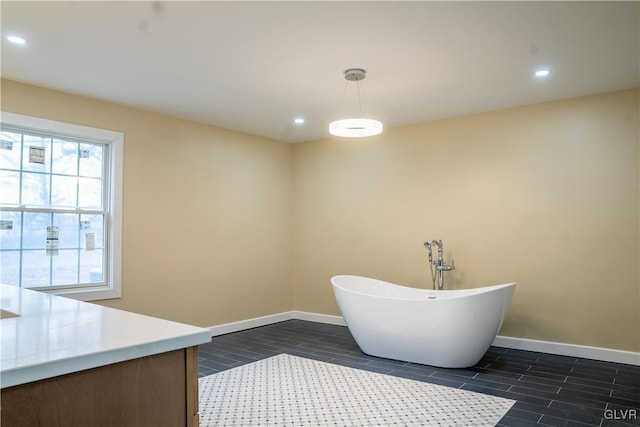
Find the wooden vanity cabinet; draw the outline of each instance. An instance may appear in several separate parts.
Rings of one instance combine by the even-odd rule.
[[[0,424],[4,427],[28,427],[32,426],[53,427],[176,427],[180,426],[197,427],[199,423],[198,410],[198,347],[194,346],[186,348],[129,360],[6,388],[0,390]]]

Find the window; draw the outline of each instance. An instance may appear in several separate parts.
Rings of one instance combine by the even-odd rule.
[[[37,290],[50,292],[83,300],[94,300],[120,297],[122,164],[124,137],[122,133],[41,119],[3,112],[1,118],[0,153],[0,283]]]

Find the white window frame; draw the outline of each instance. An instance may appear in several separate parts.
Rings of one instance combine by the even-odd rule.
[[[48,133],[74,138],[98,141],[108,147],[108,161],[107,165],[109,178],[107,199],[108,203],[107,209],[108,234],[105,238],[107,263],[104,267],[108,271],[105,284],[100,286],[91,285],[54,289],[39,288],[37,290],[85,301],[120,298],[122,293],[121,274],[122,252],[122,207],[123,177],[124,133],[55,121],[7,112],[0,112],[0,121],[2,125],[18,127],[25,131]]]

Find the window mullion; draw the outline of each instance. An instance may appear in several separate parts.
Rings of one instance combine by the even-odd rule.
[[[46,248],[45,251],[45,255],[49,257],[49,286],[53,286],[53,255],[47,254],[46,253]],[[55,213],[51,212],[50,221],[50,223],[53,227],[54,223],[54,214]]]
[[[22,205],[22,201],[23,181],[23,170],[24,148],[24,134],[22,133],[19,135],[21,136],[20,141],[20,164],[19,185],[19,196],[18,201],[20,205]]]
[[[53,184],[53,174],[52,176],[53,168],[53,138],[48,138],[50,143],[49,146],[50,155],[49,168],[48,174],[49,178],[49,185],[48,204],[51,208],[52,204]],[[49,264],[50,268],[49,275],[49,286],[53,286],[53,259],[54,255],[50,254],[46,254],[49,258]],[[54,213],[52,210],[51,215],[51,225],[54,226]]]
[[[78,247],[76,253],[76,260],[77,258],[76,267],[77,265],[76,274],[76,282],[80,284],[81,258],[81,249],[82,244],[81,240],[82,232],[80,224],[82,214],[80,213],[77,218],[78,230]],[[80,145],[78,142],[76,145],[77,158],[76,165],[76,206],[79,206],[79,199],[80,193],[79,189],[80,165]]]
[[[12,206],[0,206],[0,211],[17,212],[49,213],[66,214],[64,213],[71,214],[98,215],[102,215],[107,213],[109,211],[103,210],[92,210],[76,209],[54,208],[40,208],[36,207]]]
[[[45,175],[49,175],[49,184],[48,205],[52,206],[53,181],[52,170],[53,172],[53,139],[49,137],[50,145],[49,143],[50,151],[50,155],[49,170],[47,173],[45,170]]]
[[[20,243],[19,264],[19,268],[18,279],[19,287],[22,288],[23,282],[22,271],[23,273],[23,259],[24,229],[24,212],[20,212],[21,223],[20,234]],[[24,133],[20,132],[20,162],[19,185],[19,196],[18,198],[19,204],[22,204],[23,178],[23,170],[24,148]]]
[[[19,264],[18,279],[19,287],[22,288],[22,278],[23,262],[23,258],[24,232],[24,212],[20,212],[20,231],[19,260]]]
[[[80,276],[81,266],[80,267],[81,258],[80,260],[81,254],[81,248],[82,244],[81,237],[82,236],[81,223],[82,214],[78,214],[76,223],[78,224],[78,247],[76,253],[77,263],[76,282],[80,284]]]

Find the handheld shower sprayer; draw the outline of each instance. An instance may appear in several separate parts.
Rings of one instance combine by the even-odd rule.
[[[427,241],[425,242],[424,243],[424,247],[427,249],[428,253],[429,262],[431,263],[433,259],[432,258],[432,243],[428,241]]]

